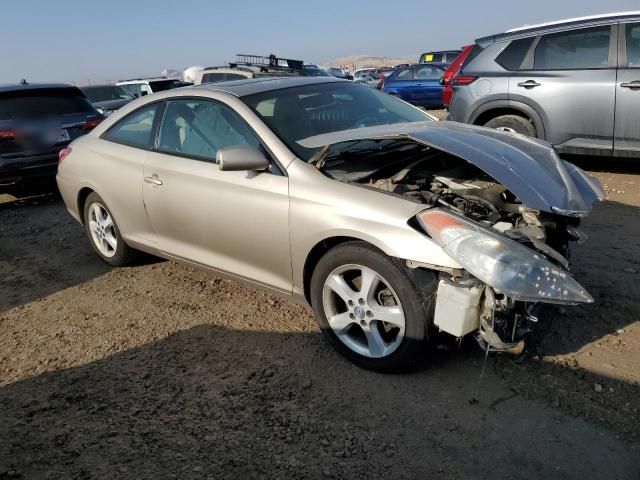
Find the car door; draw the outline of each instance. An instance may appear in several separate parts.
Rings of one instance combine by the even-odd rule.
[[[414,73],[413,67],[409,67],[397,71],[390,79],[391,81],[385,85],[384,91],[399,97],[408,102],[413,102],[414,88],[415,88],[413,75]]]
[[[147,216],[142,195],[141,184],[143,177],[145,159],[153,147],[154,139],[153,134],[160,117],[161,103],[154,102],[143,106],[126,115],[111,126],[100,138],[95,149],[100,155],[100,167],[87,169],[89,185],[102,185],[98,192],[109,207],[124,237],[131,242],[153,246],[153,231]]]
[[[620,63],[618,71],[616,86],[615,127],[614,142],[614,154],[625,156],[640,156],[640,23],[631,23],[627,24],[621,24],[619,34],[620,41],[619,46],[620,56],[619,54]]]
[[[527,104],[537,111],[543,121],[546,139],[568,153],[592,153],[611,154],[613,145],[614,115],[616,71],[616,57],[615,26],[605,25],[546,34],[536,38],[518,71],[512,73],[509,79],[509,99]]]
[[[227,105],[210,99],[194,98],[167,100],[157,137],[155,151],[150,153],[144,167],[143,197],[159,248],[168,255],[202,265],[285,292],[292,291],[288,217],[288,178],[274,166],[271,171],[261,172],[237,171],[221,171],[214,162],[217,151],[223,148],[248,144],[264,150],[262,143],[240,116]]]
[[[443,87],[440,83],[444,70],[435,65],[424,64],[415,67],[414,72],[415,86],[413,95],[414,103],[423,106],[436,106],[442,104],[442,93]]]

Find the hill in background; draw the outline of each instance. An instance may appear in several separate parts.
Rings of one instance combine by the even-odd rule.
[[[355,65],[355,68],[380,67],[385,66],[392,66],[404,63],[415,63],[419,60],[417,54],[414,59],[407,56],[401,57],[386,57],[366,55],[349,55],[332,60],[324,63],[324,66],[351,66]]]

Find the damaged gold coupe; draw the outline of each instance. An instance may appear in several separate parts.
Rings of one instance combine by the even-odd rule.
[[[384,371],[403,369],[416,361],[421,345],[439,330],[458,338],[473,334],[484,348],[500,351],[514,350],[534,328],[539,305],[593,303],[591,295],[570,275],[569,247],[586,239],[578,225],[604,193],[597,181],[575,166],[560,159],[547,143],[517,134],[435,120],[425,112],[388,95],[355,83],[322,77],[243,80],[167,91],[133,101],[61,153],[57,181],[69,212],[84,225],[94,251],[114,267],[128,263],[138,250],[202,267],[311,305],[324,336],[337,351],[361,367]]]

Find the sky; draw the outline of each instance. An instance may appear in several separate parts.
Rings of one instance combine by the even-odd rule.
[[[39,0],[19,0],[3,4],[0,24],[0,83],[14,83],[25,77],[29,82],[58,81],[83,83],[161,74],[164,69],[180,70],[193,65],[219,65],[234,59],[236,53],[267,55],[274,53],[279,57],[301,59],[308,63],[321,64],[346,55],[359,54],[416,58],[423,51],[458,48],[480,37],[523,25],[593,14],[640,9],[640,0],[460,0],[452,1],[406,0],[295,0],[229,1],[181,0],[168,2],[160,0]]]

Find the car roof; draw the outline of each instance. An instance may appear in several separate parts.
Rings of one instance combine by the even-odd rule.
[[[458,49],[451,49],[453,50],[448,50],[430,51],[425,52],[421,55],[429,54],[433,54],[452,53],[458,53],[461,51]]]
[[[195,88],[226,92],[238,97],[242,97],[250,95],[283,89],[308,85],[338,82],[344,82],[353,83],[345,80],[334,77],[276,77],[258,78],[229,81],[201,85],[196,87],[185,87],[188,88]]]
[[[206,72],[204,73],[227,72],[236,72],[238,71],[248,73],[253,73],[254,71],[247,67],[241,66],[237,67],[221,66],[214,66],[208,67],[195,73]]]
[[[106,84],[99,84],[85,85],[77,88],[79,88],[82,90],[94,88],[114,87],[120,86],[118,85],[112,84],[108,84],[104,83]]]
[[[500,41],[502,41],[556,31],[566,30],[571,28],[589,26],[594,26],[612,24],[622,21],[627,21],[640,20],[640,11],[623,12],[611,13],[572,18],[533,25],[524,26],[508,30],[503,33],[482,37],[475,40],[477,44],[483,46]]]
[[[116,85],[127,84],[144,83],[148,83],[152,81],[176,80],[179,80],[177,79],[169,78],[165,77],[152,77],[150,78],[144,78],[134,79],[122,80],[117,82]]]
[[[442,68],[446,68],[451,64],[448,62],[425,62],[421,63],[413,63],[406,66],[395,68],[390,70],[398,70],[398,71],[419,66],[432,65],[434,65]]]
[[[60,83],[28,83],[26,84],[0,84],[0,93],[14,91],[26,90],[45,89],[54,89],[58,88],[62,89],[67,88],[78,88],[72,85]]]

